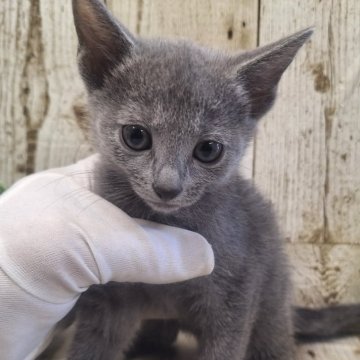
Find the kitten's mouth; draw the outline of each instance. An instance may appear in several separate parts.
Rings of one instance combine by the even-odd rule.
[[[164,202],[158,202],[147,200],[145,200],[148,205],[153,209],[160,212],[167,213],[176,211],[181,208],[181,206]]]

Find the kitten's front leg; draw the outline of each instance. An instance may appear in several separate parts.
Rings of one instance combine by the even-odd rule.
[[[241,360],[245,359],[246,348],[247,334],[243,333],[238,329],[230,328],[225,324],[225,331],[217,332],[210,335],[207,331],[200,337],[199,342],[199,354],[196,360]]]
[[[141,324],[141,312],[140,307],[135,300],[131,301],[129,298],[126,290],[122,292],[115,288],[103,286],[93,286],[83,295],[77,308],[76,321],[77,326],[75,336],[69,351],[68,360],[121,360],[125,359],[125,353],[134,337]]]
[[[197,360],[290,360],[294,359],[294,351],[292,334],[287,315],[279,313],[274,309],[274,317],[261,318],[261,312],[256,315],[260,317],[256,322],[254,328],[254,319],[250,313],[245,314],[240,311],[222,313],[221,317],[213,318],[211,327],[204,328],[199,337],[200,352]]]
[[[285,301],[282,307],[281,304],[273,304],[270,300],[261,307],[261,308],[251,336],[247,352],[246,360],[291,360],[295,358],[295,348],[292,323],[292,314]]]
[[[204,292],[204,280],[197,283],[194,289],[188,287],[187,292],[190,296],[184,300],[185,317],[181,319],[184,327],[195,334],[199,342],[199,351],[198,360],[290,360],[294,358],[293,347],[291,313],[286,292],[282,293],[280,285],[272,290],[276,294],[270,294],[271,289],[263,288],[253,281],[255,277],[244,277],[241,282],[237,277],[235,283],[230,279],[214,274],[211,282]],[[194,296],[194,292],[200,290],[201,296]]]
[[[244,360],[252,329],[252,325],[254,321],[254,312],[250,305],[251,299],[247,302],[246,306],[241,307],[237,304],[244,304],[243,299],[239,296],[235,301],[231,301],[232,304],[226,303],[226,299],[215,308],[204,304],[195,304],[193,308],[196,309],[196,313],[190,314],[189,321],[184,323],[184,328],[190,330],[197,337],[199,345],[199,351],[197,360]]]

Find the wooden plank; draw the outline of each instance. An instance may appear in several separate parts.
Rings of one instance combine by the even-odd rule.
[[[68,164],[86,156],[91,150],[87,140],[87,135],[84,131],[85,122],[82,116],[82,108],[84,104],[84,88],[78,73],[76,60],[77,46],[77,39],[73,23],[71,0],[67,0],[59,2],[54,1],[40,0],[41,35],[42,51],[42,63],[46,74],[47,102],[44,115],[38,128],[38,137],[35,166],[33,170],[38,171],[46,168]]]
[[[290,256],[293,279],[295,284],[294,293],[294,303],[313,307],[326,306],[330,304],[345,303],[358,303],[360,298],[360,246],[356,245],[340,244],[336,245],[330,244],[306,244],[302,243],[296,244],[292,243],[288,245],[288,252]],[[354,337],[342,341],[338,341],[320,344],[308,344],[298,347],[297,360],[355,360],[360,358],[360,337]]]
[[[236,51],[243,49],[255,48],[257,43],[258,2],[250,0],[228,0],[224,1],[204,0],[193,1],[189,0],[150,0],[136,1],[128,0],[124,1],[108,0],[106,2],[115,15],[132,31],[145,37],[187,38],[205,46],[227,50]],[[240,167],[241,172],[247,177],[252,177],[253,149],[251,145]]]
[[[360,246],[356,245],[340,244],[336,245],[328,244],[321,245],[313,244],[288,244],[287,248],[290,256],[293,279],[296,285],[294,291],[295,303],[315,307],[316,306],[325,306],[330,304],[345,303],[355,303],[359,302],[360,296]]]
[[[105,0],[109,7],[118,18],[132,31],[147,37],[177,37],[191,39],[204,45],[218,48],[235,50],[255,47],[257,39],[257,20],[258,8],[257,1],[247,0],[238,1],[234,0],[219,1],[209,0],[200,0],[196,1],[188,0],[145,0],[139,1],[125,0],[121,1],[111,0]]]
[[[351,339],[339,340],[335,342],[324,344],[308,344],[300,346],[298,349],[296,360],[356,360],[360,359],[360,340],[356,338]]]
[[[360,3],[356,1],[344,1],[320,2],[315,5],[312,0],[300,2],[295,7],[290,2],[286,5],[275,2],[261,2],[260,43],[263,44],[307,26],[316,24],[316,31],[312,39],[299,54],[284,76],[279,89],[279,98],[274,110],[270,113],[260,126],[256,146],[255,180],[276,205],[286,237],[289,241],[304,242],[360,243],[360,228],[357,220],[360,213],[360,176],[356,165],[359,161],[360,127],[358,119],[360,108],[359,96],[360,92],[360,30],[356,25],[360,20]]]
[[[1,3],[0,12],[2,19],[0,26],[1,61],[0,66],[2,77],[1,81],[0,122],[0,182],[7,186],[24,175],[47,168],[69,163],[88,154],[90,150],[84,132],[78,127],[82,117],[76,116],[83,101],[84,90],[76,68],[76,54],[77,42],[72,19],[71,0],[67,0],[60,3],[39,0],[16,2],[9,0]]]
[[[324,94],[314,90],[314,77],[312,73],[312,66],[322,59],[322,46],[326,35],[322,26],[322,20],[326,21],[326,16],[322,17],[322,11],[326,12],[327,6],[320,3],[316,7],[312,1],[298,2],[295,7],[293,3],[269,2],[263,1],[261,5],[260,22],[260,45],[265,44],[314,24],[318,26],[313,38],[302,48],[280,82],[278,99],[273,109],[261,123],[256,141],[254,178],[256,182],[265,193],[274,203],[280,218],[281,227],[288,241],[297,242],[309,242],[320,243],[324,241],[324,209],[326,161],[324,110],[323,100]]]
[[[325,206],[327,241],[334,243],[360,243],[360,174],[359,170],[360,158],[360,29],[360,1],[354,0],[350,1],[332,1],[329,7],[329,17],[327,27],[327,43],[324,55],[324,71],[329,80],[329,88],[325,95],[326,97],[324,112],[326,132],[327,160],[326,183],[326,199]]]
[[[359,27],[360,3],[354,0],[344,1],[339,0],[316,2],[308,0],[298,3],[274,1],[262,1],[260,12],[260,44],[264,44],[308,26],[315,25],[317,30],[310,42],[306,44],[285,74],[280,85],[278,102],[260,126],[256,142],[254,176],[257,183],[275,205],[280,219],[280,223],[287,241],[292,243],[288,246],[294,270],[296,303],[314,306],[336,303],[360,302],[359,247],[351,244],[359,243],[359,194],[360,180],[358,168],[359,156],[359,128],[358,115],[360,110],[359,93],[360,65],[359,50]],[[359,358],[359,339],[355,338],[347,342],[300,347],[298,359],[348,359],[354,360]]]
[[[23,82],[23,74],[25,70],[27,57],[29,37],[31,7],[29,1],[20,1],[5,0],[0,2],[0,183],[4,186],[8,186],[26,173],[27,149],[27,129],[24,102],[26,97],[27,89]]]

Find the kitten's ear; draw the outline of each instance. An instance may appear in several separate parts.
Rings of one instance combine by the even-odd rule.
[[[245,89],[249,96],[252,117],[258,119],[270,109],[275,99],[277,86],[280,79],[283,73],[289,65],[300,48],[313,32],[313,28],[308,28],[271,44],[246,53],[240,54],[237,59],[238,63],[236,73],[236,79]]]
[[[80,72],[87,86],[91,89],[100,88],[103,84],[105,76],[118,64],[124,61],[125,58],[130,55],[131,51],[135,45],[135,40],[131,34],[109,13],[104,4],[97,0],[72,0],[75,25],[79,41],[79,64]]]

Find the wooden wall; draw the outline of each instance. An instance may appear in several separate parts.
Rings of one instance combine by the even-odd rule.
[[[241,167],[247,176],[251,176],[276,207],[292,261],[296,285],[295,298],[297,303],[313,305],[360,301],[360,31],[360,2],[356,0],[305,0],[299,1],[261,0],[106,0],[107,4],[130,30],[144,36],[186,37],[209,46],[232,50],[252,48],[272,41],[308,26],[316,25],[316,33],[300,52],[282,79],[278,100],[273,110],[263,119],[253,146]],[[73,24],[70,0],[53,1],[43,0],[0,0],[0,185],[8,186],[21,177],[36,171],[73,162],[91,152],[87,139],[81,105],[84,101],[84,91],[76,69],[76,39]],[[360,360],[360,339],[352,339],[329,345],[307,346],[299,349],[299,359],[340,360]]]

